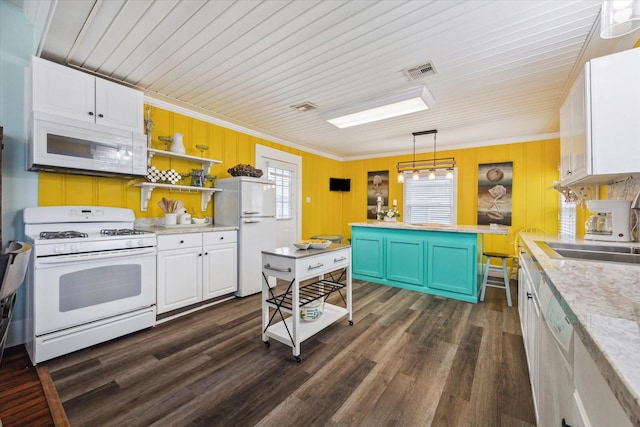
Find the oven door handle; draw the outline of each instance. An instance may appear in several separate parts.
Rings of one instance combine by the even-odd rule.
[[[63,255],[43,257],[38,257],[36,260],[36,265],[41,265],[46,264],[47,266],[58,265],[63,265],[72,262],[93,261],[98,260],[114,258],[130,257],[149,254],[155,255],[157,252],[157,247],[148,247],[120,250],[100,252],[94,252]]]

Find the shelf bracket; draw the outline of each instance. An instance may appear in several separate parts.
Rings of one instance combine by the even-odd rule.
[[[140,187],[141,191],[141,210],[142,212],[146,212],[148,208],[148,204],[152,193],[155,187],[151,186],[143,186],[145,187]]]
[[[201,199],[201,204],[202,212],[206,212],[208,205],[212,195],[214,192],[214,190],[202,190]]]

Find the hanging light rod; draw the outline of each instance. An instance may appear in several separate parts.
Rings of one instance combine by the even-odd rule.
[[[435,129],[422,131],[412,133],[413,137],[413,160],[409,161],[402,161],[397,163],[397,170],[399,174],[410,171],[417,172],[424,170],[429,170],[434,171],[437,169],[453,169],[456,163],[454,157],[436,158],[436,134],[439,132]],[[415,160],[415,136],[428,135],[433,133],[434,137],[434,142],[433,159],[428,159]]]

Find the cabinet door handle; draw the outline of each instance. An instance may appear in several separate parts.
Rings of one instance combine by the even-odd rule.
[[[318,265],[313,266],[309,266],[308,269],[309,270],[319,268],[324,266],[324,264],[320,263],[316,264]]]
[[[340,262],[346,260],[346,257],[342,256],[344,257],[338,258],[340,259],[334,258],[334,262]]]
[[[98,114],[98,117],[102,118],[105,116],[102,114]]]
[[[569,169],[566,173],[567,175],[571,175],[572,173],[571,169],[570,171]]]
[[[223,240],[224,238],[225,237],[220,237],[219,240]]]
[[[571,427],[570,425],[566,423],[565,419],[563,418],[561,422],[561,427]]]
[[[532,299],[533,297],[531,293],[529,292],[527,292],[526,295],[527,295],[527,299]]]
[[[209,255],[208,252],[204,252],[206,253],[203,255],[208,256]]]
[[[291,268],[290,267],[286,268],[271,267],[270,264],[267,264],[263,266],[266,269],[281,272],[291,272]]]
[[[91,116],[95,115],[94,114],[94,113],[90,111],[90,112],[87,113]]]
[[[184,240],[182,240],[178,243],[183,244],[184,244]]]
[[[204,254],[200,253],[197,255],[201,257],[201,256]]]

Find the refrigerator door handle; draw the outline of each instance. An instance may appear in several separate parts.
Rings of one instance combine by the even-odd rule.
[[[244,211],[243,214],[246,215],[255,215],[260,214],[260,211]]]
[[[243,223],[247,224],[252,223],[258,223],[261,221],[259,220],[243,220]]]

